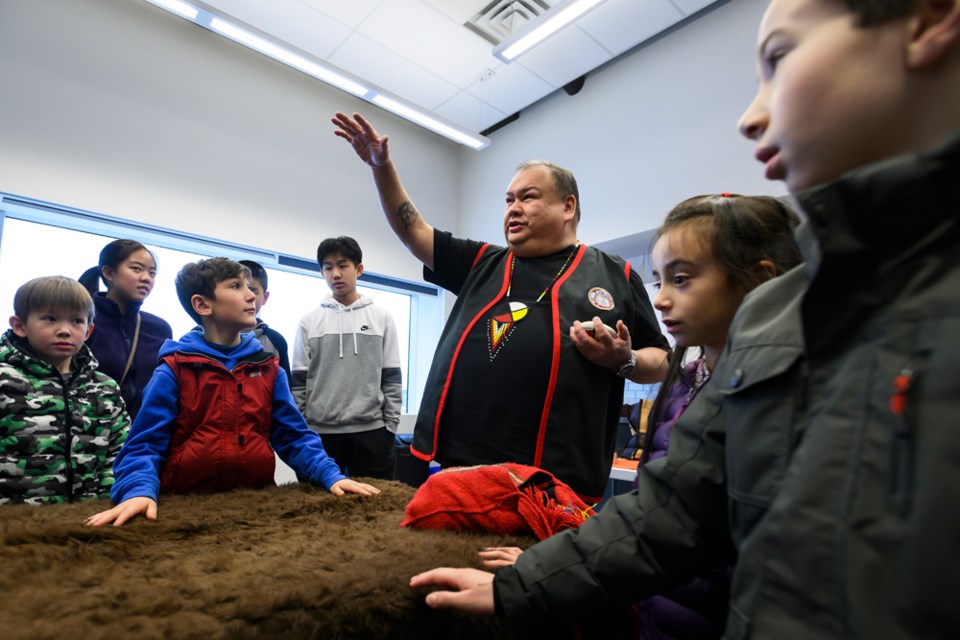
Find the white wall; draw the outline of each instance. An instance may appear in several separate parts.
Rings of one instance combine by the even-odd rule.
[[[753,159],[753,144],[738,135],[735,124],[756,90],[754,56],[757,27],[767,3],[763,0],[732,0],[656,41],[636,49],[588,76],[582,90],[572,97],[561,91],[523,111],[519,120],[492,134],[492,146],[480,153],[465,153],[462,161],[461,229],[476,239],[499,240],[502,236],[503,193],[518,163],[531,158],[544,158],[570,168],[578,178],[583,214],[578,236],[591,245],[656,227],[671,207],[688,196],[726,191],[747,194],[784,195],[783,186],[763,180],[761,165]]]
[[[336,110],[373,112],[378,123],[389,132],[408,187],[433,223],[456,230],[461,150],[451,143],[154,7],[136,0],[0,0],[0,190],[92,211],[311,258],[322,237],[345,234],[355,236],[363,246],[367,270],[420,281],[420,266],[393,236],[382,217],[369,171],[342,140],[334,137],[329,119]]]

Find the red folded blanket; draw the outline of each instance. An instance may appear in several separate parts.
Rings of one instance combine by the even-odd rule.
[[[507,534],[531,532],[541,540],[565,529],[578,527],[587,518],[594,514],[593,509],[582,501],[571,488],[543,469],[512,463],[469,467],[457,467],[444,469],[431,476],[418,490],[406,508],[402,526],[436,529],[480,531]]]

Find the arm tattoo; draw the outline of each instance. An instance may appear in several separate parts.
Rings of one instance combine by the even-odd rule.
[[[413,223],[415,219],[419,215],[416,209],[413,205],[411,201],[407,200],[402,203],[398,208],[396,214],[404,228],[409,228]]]

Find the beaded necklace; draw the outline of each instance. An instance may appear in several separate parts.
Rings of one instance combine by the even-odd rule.
[[[580,245],[578,240],[572,248],[564,263],[538,297],[530,305],[517,301],[510,300],[516,258],[515,254],[511,256],[510,270],[508,278],[508,285],[505,297],[508,307],[507,312],[494,316],[489,320],[488,339],[488,351],[489,351],[491,363],[509,339],[517,324],[526,317],[530,309],[541,301],[570,264]]]

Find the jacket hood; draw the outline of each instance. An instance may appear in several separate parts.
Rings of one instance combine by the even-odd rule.
[[[178,340],[167,340],[160,346],[159,357],[163,358],[176,352],[184,352],[201,354],[222,362],[226,358],[236,361],[252,356],[263,350],[262,346],[256,338],[253,332],[242,333],[240,344],[235,347],[226,355],[212,346],[203,339],[203,334],[199,331],[190,331]]]
[[[351,305],[345,306],[340,303],[331,295],[326,296],[321,303],[321,306],[328,308],[347,311],[359,309],[373,304],[372,299],[361,294],[359,298],[352,303]]]
[[[362,295],[349,306],[345,306],[338,302],[332,295],[328,295],[321,303],[321,307],[327,308],[337,311],[340,317],[339,328],[339,357],[343,359],[343,337],[346,332],[344,325],[344,314],[348,313],[351,318],[348,321],[353,329],[348,330],[353,334],[353,351],[355,355],[358,353],[357,334],[357,330],[355,316],[350,312],[364,308],[373,304],[373,300]]]

